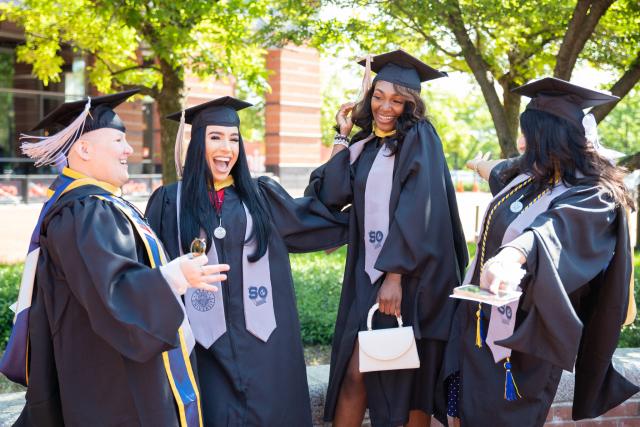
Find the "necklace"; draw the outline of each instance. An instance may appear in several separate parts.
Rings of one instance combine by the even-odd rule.
[[[217,215],[219,219],[219,225],[215,228],[213,233],[215,238],[221,240],[226,237],[226,229],[222,225],[222,206],[224,198],[224,189],[218,190],[223,192],[220,197],[218,193],[214,188],[212,197],[211,191],[209,194],[210,200],[214,206]]]

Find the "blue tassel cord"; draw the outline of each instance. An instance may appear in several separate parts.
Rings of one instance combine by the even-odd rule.
[[[504,367],[506,372],[505,385],[505,391],[504,396],[505,400],[510,401],[514,401],[522,397],[519,392],[511,371],[512,366],[511,365],[510,358],[507,358],[505,364],[504,362]]]

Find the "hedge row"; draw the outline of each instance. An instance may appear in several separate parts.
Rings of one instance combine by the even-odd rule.
[[[303,341],[305,345],[316,344],[330,344],[333,332],[339,302],[346,249],[343,248],[329,255],[322,252],[307,254],[294,254],[290,257],[295,287]],[[16,301],[22,268],[21,264],[0,266],[0,348],[4,349],[10,334],[13,314],[8,307]],[[640,347],[640,318],[633,325],[624,328],[619,344],[620,347]],[[640,253],[635,258],[636,301],[640,301],[640,290],[638,284],[640,277]],[[474,251],[475,247],[470,247],[470,252]]]

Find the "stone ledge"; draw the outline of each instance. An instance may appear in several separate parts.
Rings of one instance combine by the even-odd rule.
[[[326,426],[323,422],[323,413],[329,370],[329,365],[307,366],[307,375],[309,383],[314,426]],[[574,374],[564,371],[550,413],[552,417],[549,425],[559,425],[559,423],[571,420],[571,407],[574,391]],[[614,356],[614,365],[627,379],[636,384],[640,384],[640,348],[628,348],[624,349],[617,349]],[[609,420],[608,414],[616,415],[619,411],[627,414],[624,418],[626,425],[640,425],[640,411],[637,406],[640,398],[640,393],[629,400],[629,408],[619,409],[620,407],[613,409],[608,413],[597,419],[593,420],[593,425],[601,425],[603,419]],[[592,424],[585,420],[580,422],[580,426]],[[438,422],[432,422],[433,427],[439,426]],[[569,408],[564,410],[561,408]]]
[[[307,372],[314,425],[318,427],[328,425],[322,422],[329,370],[329,365],[307,366]],[[571,407],[574,388],[573,373],[563,373],[553,405],[549,414],[547,425],[552,426],[576,425],[570,421]],[[579,426],[598,425],[625,426],[640,425],[640,393],[619,407],[613,409],[601,417],[592,421],[581,421]],[[640,384],[640,348],[631,348],[627,349],[618,349],[614,356],[614,364],[621,373],[635,384]],[[24,392],[0,394],[0,426],[10,426],[17,418],[24,404]],[[435,427],[440,424],[434,421],[431,426]],[[366,420],[364,425],[369,425]]]

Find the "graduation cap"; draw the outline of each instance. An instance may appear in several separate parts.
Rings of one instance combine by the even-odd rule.
[[[98,129],[109,128],[125,131],[124,124],[113,110],[117,106],[139,91],[139,89],[134,89],[112,94],[65,103],[59,106],[41,120],[31,131],[36,131],[41,129],[48,130],[62,128],[53,135],[41,137],[22,134],[20,138],[22,152],[34,160],[36,167],[49,164],[59,164],[64,162],[69,148],[81,135]]]
[[[422,82],[447,76],[447,74],[433,68],[401,49],[374,56],[368,56],[357,63],[365,67],[365,79],[368,79],[369,70],[378,73],[372,83],[382,80],[415,90],[420,91]]]
[[[584,109],[613,102],[621,99],[606,92],[586,88],[554,77],[548,77],[533,81],[512,90],[511,91],[531,98],[531,100],[525,109],[543,111],[565,119],[579,128],[583,130]]]
[[[185,123],[192,125],[192,132],[196,129],[210,125],[228,126],[231,127],[239,127],[240,121],[237,111],[254,105],[230,96],[225,96],[198,105],[184,110],[167,115],[166,118],[180,123],[176,139],[174,154],[175,165],[178,178],[182,178],[183,165],[182,154],[183,156],[184,127]]]

